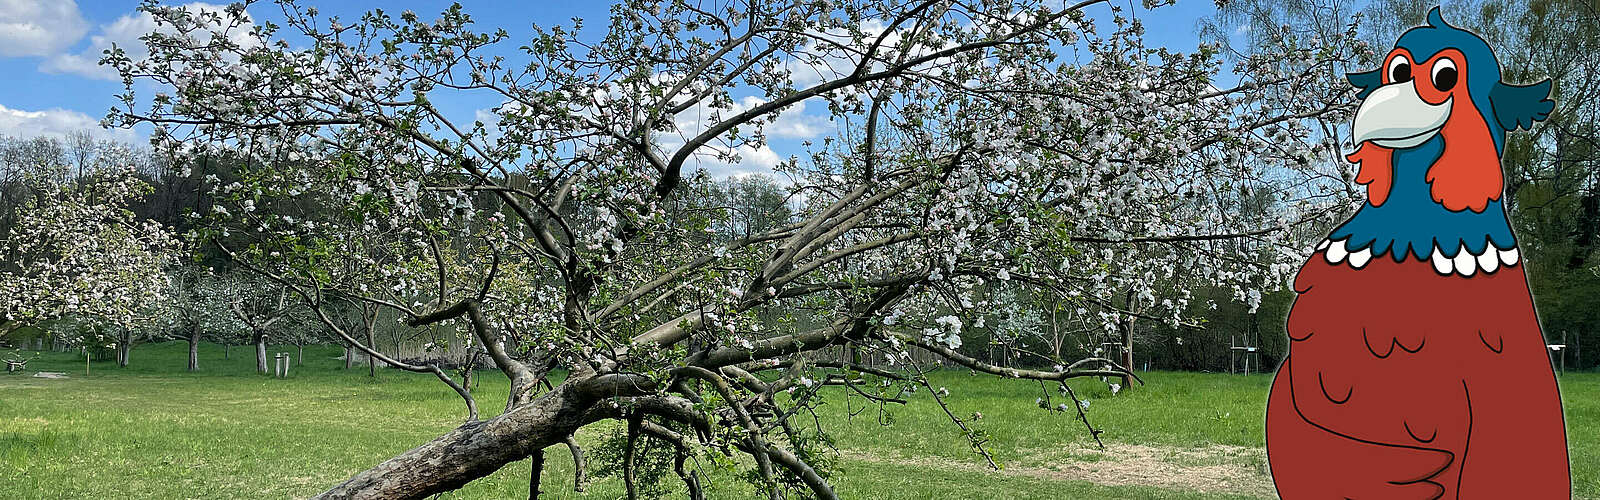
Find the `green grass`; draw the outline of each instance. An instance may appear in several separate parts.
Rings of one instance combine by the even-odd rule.
[[[70,353],[46,353],[28,369],[69,372],[70,380],[45,380],[22,375],[0,375],[0,484],[5,498],[277,498],[309,496],[353,474],[458,425],[465,413],[458,397],[431,377],[380,369],[377,379],[367,378],[365,367],[343,371],[337,347],[307,347],[305,367],[295,367],[289,379],[279,380],[253,373],[253,352],[236,346],[226,361],[219,346],[203,346],[200,374],[183,372],[186,345],[175,343],[137,347],[129,369],[97,361],[86,378],[82,358]],[[951,410],[962,416],[983,412],[975,426],[989,435],[987,446],[1005,470],[991,472],[926,393],[911,395],[908,407],[889,407],[888,425],[881,425],[877,408],[829,387],[819,416],[841,450],[833,482],[843,498],[1087,498],[1242,498],[1261,494],[1264,475],[1262,416],[1270,375],[1147,373],[1150,386],[1114,398],[1096,380],[1075,382],[1080,395],[1091,400],[1090,419],[1102,428],[1111,454],[1096,453],[1081,423],[1068,414],[1042,412],[1033,402],[1042,395],[1038,384],[949,371],[935,376],[934,386],[949,387]],[[1600,496],[1600,400],[1600,374],[1567,374],[1563,382],[1575,485],[1581,498]],[[1209,492],[1180,491],[1182,483],[1164,483],[1163,470],[1125,463],[1125,456],[1142,454],[1155,464],[1180,468],[1223,464],[1244,473],[1239,488],[1209,486]],[[548,450],[544,498],[619,498],[623,493],[617,480],[593,480],[585,494],[573,493],[570,457],[559,447]],[[529,471],[524,460],[442,498],[504,498],[525,496]],[[489,417],[504,405],[505,381],[494,372],[482,372],[478,404]],[[748,498],[753,494],[729,472],[712,472],[713,498]],[[578,438],[592,450],[608,429],[601,427],[582,431]],[[1140,473],[1157,477],[1154,482],[1137,480]],[[1135,480],[1115,479],[1123,471]]]

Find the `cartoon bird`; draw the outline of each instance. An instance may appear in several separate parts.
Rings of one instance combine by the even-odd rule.
[[[1267,446],[1274,483],[1283,498],[1570,498],[1571,481],[1560,397],[1515,240],[1503,206],[1503,179],[1499,161],[1507,133],[1546,118],[1553,108],[1549,80],[1525,87],[1502,82],[1498,60],[1481,37],[1446,24],[1436,7],[1425,25],[1404,32],[1378,70],[1347,75],[1363,100],[1352,122],[1357,151],[1346,158],[1360,165],[1357,182],[1366,186],[1369,201],[1321,243],[1293,281],[1297,296],[1288,318],[1289,354],[1274,378],[1267,409]]]

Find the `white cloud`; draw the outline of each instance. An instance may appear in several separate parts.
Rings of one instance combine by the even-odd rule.
[[[0,57],[49,56],[65,50],[83,37],[87,31],[88,26],[73,0],[0,0]]]
[[[811,139],[821,136],[833,126],[826,116],[806,113],[806,103],[812,100],[808,100],[799,103],[783,111],[773,123],[767,125],[763,131],[772,137],[796,139]]]
[[[119,77],[114,68],[97,64],[105,52],[115,45],[123,49],[130,58],[137,60],[149,55],[145,45],[139,38],[157,28],[156,22],[149,13],[133,12],[122,16],[112,22],[100,26],[96,34],[90,37],[90,45],[79,53],[62,53],[48,59],[41,65],[40,70],[49,73],[74,74],[96,79],[118,81]],[[246,23],[228,33],[230,39],[242,46],[249,47],[259,44],[248,34],[254,22],[246,12]],[[193,11],[214,12],[222,16],[223,23],[227,23],[226,6],[195,2],[182,7]]]
[[[78,111],[55,108],[39,111],[29,111],[9,108],[0,104],[0,135],[27,138],[39,136],[64,137],[68,132],[81,131],[88,131],[98,138],[109,139],[132,143],[136,141],[137,135],[130,129],[103,129],[98,120]]]
[[[796,88],[804,88],[829,80],[837,79],[855,70],[860,61],[852,54],[842,53],[831,44],[808,42],[801,51],[811,55],[804,60],[800,58],[789,58],[783,64],[791,73],[791,80]],[[833,44],[851,46],[855,44],[847,30],[817,31],[807,31],[807,35],[831,41]],[[860,31],[866,36],[864,43],[870,43],[886,29],[886,25],[879,19],[864,19],[859,26]],[[884,40],[884,47],[893,47],[900,37],[898,33],[890,33]]]
[[[498,125],[502,116],[495,110],[499,108],[489,108],[485,109],[478,109],[474,111],[474,120],[483,123],[486,128],[493,129]]]
[[[704,168],[716,177],[734,177],[753,174],[772,174],[773,169],[797,151],[781,154],[767,144],[758,145],[742,144],[730,148],[727,143],[717,139],[701,147],[687,162],[687,166]],[[677,115],[674,121],[678,133],[659,134],[660,147],[670,151],[682,146],[687,140],[703,132],[714,124],[767,102],[760,97],[747,96],[735,100],[730,107],[723,109],[713,108],[702,103]],[[782,110],[775,120],[762,126],[762,130],[769,138],[796,139],[810,139],[823,135],[830,125],[826,116],[806,113],[806,102],[801,102]],[[724,158],[730,151],[738,156],[737,162]]]
[[[779,164],[790,159],[789,155],[779,153],[766,144],[759,145],[743,144],[730,148],[725,142],[715,140],[697,149],[685,162],[686,171],[701,167],[717,178],[736,177],[754,174],[772,175]],[[658,135],[657,149],[668,154],[684,146],[684,140],[674,135]],[[729,153],[735,156],[730,158]]]
[[[679,136],[685,139],[696,136],[714,124],[723,120],[732,118],[740,113],[766,103],[764,99],[754,96],[746,96],[731,103],[730,107],[723,109],[713,108],[703,102],[678,114],[674,120]],[[821,135],[830,127],[826,116],[805,113],[807,103],[803,101],[782,110],[773,121],[762,126],[762,132],[771,137],[794,139],[811,139]]]
[[[738,155],[737,161],[726,160],[718,154],[729,150],[725,147],[708,145],[701,148],[685,162],[686,167],[705,168],[714,178],[739,177],[756,174],[773,175],[775,167],[784,161],[789,160],[787,156],[781,155],[766,145],[755,147],[748,145],[741,145],[732,151]]]
[[[808,31],[806,35],[831,42],[825,43],[814,41],[806,43],[795,56],[787,58],[783,64],[790,73],[790,80],[796,88],[804,88],[843,77],[856,70],[860,63],[860,53],[882,36],[881,48],[867,71],[873,72],[887,69],[883,58],[893,56],[902,38],[902,31],[884,33],[889,27],[880,19],[863,19],[857,28],[864,37],[858,42],[854,40],[848,31],[840,29],[825,31]],[[919,44],[910,49],[909,57],[922,57],[947,46],[948,41],[935,46]],[[926,72],[935,75],[943,73],[941,67],[949,58],[939,58],[919,66]],[[844,51],[837,46],[852,46],[856,50]]]

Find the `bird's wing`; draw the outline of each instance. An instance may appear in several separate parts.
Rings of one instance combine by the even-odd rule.
[[[1436,275],[1428,263],[1377,258],[1360,270],[1344,264],[1328,264],[1318,253],[1302,269],[1294,284],[1298,294],[1289,317],[1294,392],[1299,410],[1312,421],[1344,434],[1381,443],[1446,446],[1465,439],[1466,403],[1458,367],[1449,365],[1449,322],[1440,289],[1451,286],[1450,277]]]
[[[1520,85],[1497,83],[1489,94],[1492,110],[1499,125],[1507,131],[1513,131],[1519,128],[1531,129],[1534,122],[1546,119],[1554,109],[1555,102],[1548,98],[1553,83],[1549,79],[1530,85]]]

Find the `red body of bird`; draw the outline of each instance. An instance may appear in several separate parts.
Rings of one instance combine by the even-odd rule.
[[[1492,49],[1481,37],[1447,24],[1436,7],[1428,13],[1427,24],[1403,32],[1378,69],[1346,75],[1363,101],[1352,118],[1350,143],[1358,149],[1346,158],[1361,165],[1355,181],[1368,186],[1368,200],[1319,246],[1294,280],[1296,298],[1288,318],[1289,351],[1274,380],[1267,408],[1267,449],[1275,486],[1284,498],[1569,499],[1571,483],[1560,394],[1506,210],[1500,158],[1506,134],[1547,118],[1554,108],[1548,80],[1524,86],[1504,81]]]
[[[1269,398],[1267,428],[1270,462],[1281,496],[1292,498],[1565,498],[1571,490],[1562,412],[1552,370],[1521,264],[1471,278],[1440,275],[1425,261],[1379,258],[1360,270],[1341,263],[1330,265],[1319,251],[1302,268],[1293,285],[1298,294],[1287,324],[1292,354],[1280,369]]]

